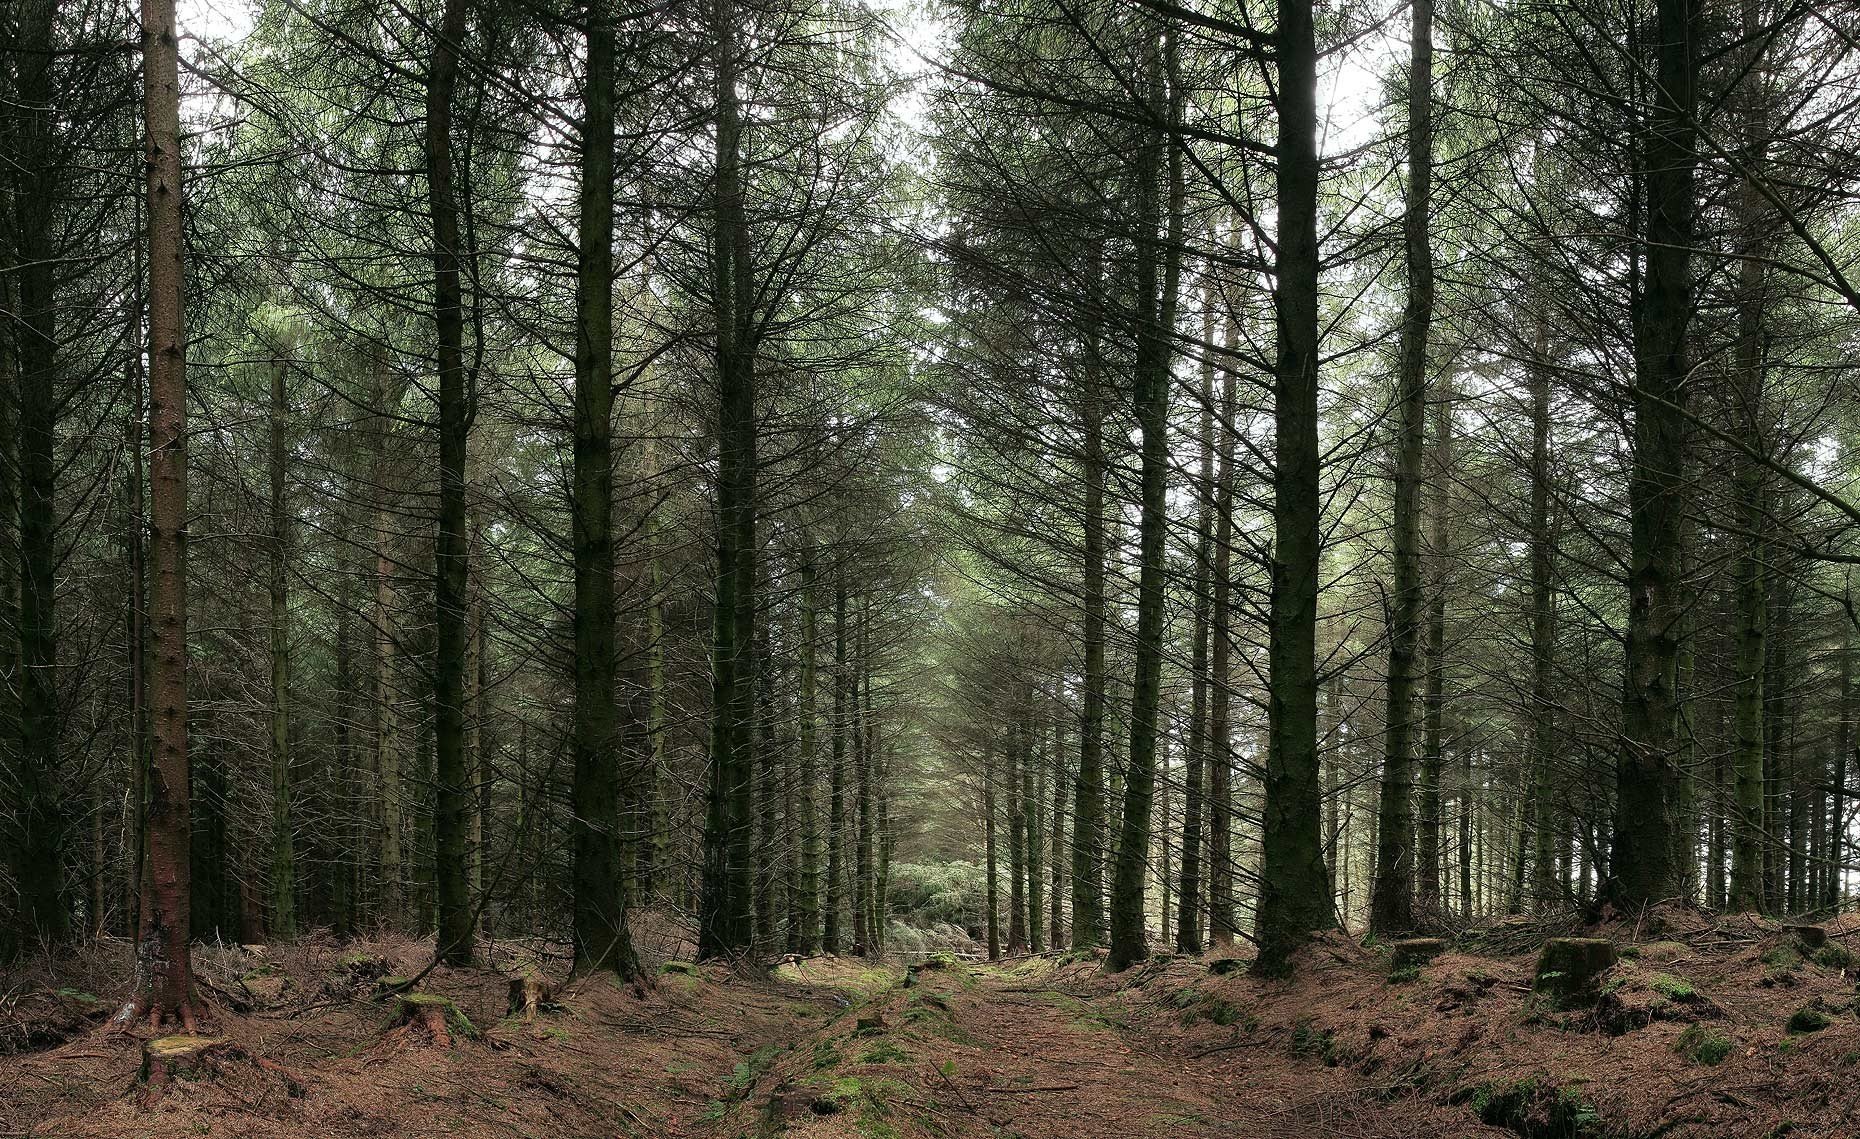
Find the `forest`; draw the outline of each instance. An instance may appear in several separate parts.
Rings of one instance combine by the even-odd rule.
[[[1815,0],[0,0],[0,1136],[940,1137],[1293,1136],[1628,1139],[1860,1135],[1860,617],[1851,581],[1860,541],[1860,2]]]

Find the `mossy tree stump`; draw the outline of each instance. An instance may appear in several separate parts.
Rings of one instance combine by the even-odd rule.
[[[1828,936],[1825,927],[1813,924],[1788,924],[1783,926],[1783,932],[1792,936],[1806,952],[1810,954],[1826,945]]]
[[[148,1102],[159,1098],[167,1086],[175,1079],[190,1079],[212,1074],[232,1047],[227,1038],[180,1034],[150,1039],[144,1043],[139,1080],[144,1087],[144,1101]]]
[[[1426,965],[1447,950],[1447,943],[1441,938],[1420,937],[1397,940],[1391,944],[1391,971],[1397,972]]]
[[[553,997],[552,987],[542,977],[527,972],[520,976],[510,978],[508,984],[508,1015],[514,1016],[521,1015],[525,1021],[533,1021],[544,1007],[550,1004]]]
[[[395,1015],[387,1033],[396,1040],[409,1041],[422,1037],[435,1046],[450,1048],[458,1038],[471,1039],[477,1036],[476,1028],[454,1002],[443,996],[420,992],[404,992],[395,997]]]
[[[1596,938],[1554,938],[1545,942],[1539,955],[1533,987],[1535,993],[1561,1007],[1572,1007],[1592,1002],[1599,993],[1599,978],[1617,961],[1617,952],[1612,941]]]

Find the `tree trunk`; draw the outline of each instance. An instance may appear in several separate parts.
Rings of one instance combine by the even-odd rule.
[[[466,844],[469,813],[473,800],[467,780],[464,710],[467,627],[468,557],[466,523],[466,459],[471,410],[464,365],[464,321],[461,276],[462,250],[451,138],[452,102],[457,84],[460,49],[467,25],[467,0],[446,0],[432,47],[432,61],[427,78],[425,154],[433,238],[435,323],[438,373],[439,456],[439,512],[435,553],[436,644],[434,690],[435,795],[434,846],[439,954],[448,965],[469,965],[474,951]]]
[[[988,960],[999,961],[1002,950],[1001,933],[999,923],[998,881],[998,855],[996,829],[996,809],[994,755],[992,750],[984,753],[982,775],[985,842],[985,919]]]
[[[1292,954],[1312,932],[1334,926],[1333,901],[1324,863],[1320,826],[1321,789],[1316,734],[1316,607],[1321,555],[1318,414],[1319,370],[1317,196],[1320,173],[1316,144],[1316,51],[1311,0],[1278,0],[1277,44],[1278,94],[1276,287],[1274,534],[1269,622],[1269,734],[1266,770],[1257,969],[1267,976],[1289,971]]]
[[[875,931],[870,927],[873,914],[872,763],[869,711],[866,694],[870,676],[869,601],[862,599],[856,646],[857,666],[853,696],[853,748],[856,785],[854,809],[855,832],[853,937],[854,945],[863,956],[874,956]]]
[[[1213,542],[1209,720],[1208,831],[1209,886],[1208,891],[1209,937],[1218,951],[1230,952],[1238,935],[1234,895],[1233,822],[1233,774],[1235,766],[1231,717],[1232,689],[1232,553],[1234,542],[1233,516],[1235,501],[1237,379],[1233,367],[1221,368],[1219,423],[1217,427],[1215,494],[1215,530]],[[1229,318],[1224,336],[1227,349],[1235,348],[1236,322]]]
[[[287,568],[290,546],[286,477],[287,359],[274,359],[271,369],[269,431],[269,557],[271,701],[270,745],[272,797],[272,841],[269,873],[270,937],[289,941],[295,938],[297,929],[290,737],[290,625]]]
[[[587,48],[580,155],[573,471],[571,538],[575,574],[573,796],[573,968],[577,975],[607,969],[630,981],[641,975],[627,922],[620,812],[620,740],[616,706],[617,652],[613,530],[612,357],[614,177],[614,14],[607,0],[588,0],[586,15]]]
[[[1072,949],[1083,949],[1102,945],[1105,937],[1103,904],[1105,824],[1103,743],[1105,706],[1106,576],[1105,507],[1107,461],[1105,452],[1103,379],[1096,323],[1087,330],[1081,400],[1083,438],[1081,470],[1084,484],[1083,552],[1082,703],[1080,722],[1080,760],[1074,788],[1074,831],[1072,878]],[[1096,301],[1102,296],[1102,244],[1093,244],[1088,277]]]
[[[1171,380],[1170,361],[1180,273],[1183,190],[1180,141],[1158,128],[1138,149],[1135,174],[1137,182],[1136,291],[1140,311],[1134,366],[1134,412],[1142,437],[1136,640],[1124,803],[1112,901],[1109,971],[1117,972],[1147,957],[1145,914],[1163,656],[1165,545],[1167,535],[1168,413]],[[1160,28],[1149,46],[1148,117],[1156,122],[1166,106],[1171,132],[1179,113],[1180,95],[1175,73],[1175,37]],[[1167,179],[1167,203],[1162,202],[1158,179]]]
[[[1423,594],[1419,543],[1420,499],[1425,448],[1428,354],[1434,287],[1430,221],[1432,166],[1432,0],[1413,0],[1411,7],[1410,63],[1408,79],[1407,186],[1403,223],[1408,281],[1398,354],[1400,422],[1394,465],[1395,474],[1392,547],[1394,590],[1387,675],[1387,724],[1379,807],[1378,850],[1369,921],[1372,933],[1385,936],[1413,929],[1415,892],[1412,717]],[[1430,875],[1423,859],[1420,878],[1424,912],[1438,905],[1438,858]]]
[[[843,906],[844,856],[844,803],[846,751],[849,705],[848,694],[850,682],[847,655],[847,608],[846,575],[842,552],[837,552],[834,573],[834,648],[831,761],[828,816],[826,825],[828,849],[822,947],[829,955],[841,952],[840,914]],[[992,860],[992,817],[990,813],[990,839]]]
[[[136,957],[136,997],[130,1011],[157,1024],[176,1019],[192,1035],[204,1010],[194,991],[190,955],[190,802],[187,727],[187,545],[186,360],[183,206],[178,69],[178,37],[173,0],[141,0],[148,222],[150,403],[149,452],[151,513],[150,572],[152,751],[148,800],[148,852]]]
[[[1023,754],[1020,789],[1025,825],[1027,932],[1029,947],[1033,953],[1042,953],[1046,949],[1044,903],[1043,829],[1040,818],[1045,776],[1044,760],[1038,747],[1039,733],[1033,723],[1033,692],[1029,687],[1026,706],[1028,748]]]
[[[768,621],[757,620],[754,641],[755,680],[758,690],[756,729],[758,741],[755,751],[755,792],[754,891],[752,911],[754,920],[754,944],[766,953],[777,946],[775,923],[777,874],[783,842],[778,834],[777,793],[778,774],[774,742],[775,712],[773,705],[774,663],[769,644]]]
[[[1432,411],[1432,462],[1435,472],[1431,506],[1426,634],[1427,666],[1419,789],[1418,863],[1421,898],[1429,910],[1439,908],[1441,871],[1441,840],[1446,658],[1446,601],[1449,589],[1451,498],[1453,385],[1449,379],[1442,384],[1439,399]]]
[[[790,935],[791,951],[812,955],[819,946],[821,838],[816,806],[817,762],[817,619],[815,601],[816,577],[815,549],[810,535],[803,535],[800,567],[801,661],[799,724],[800,748],[798,782],[795,798],[798,811],[800,858],[798,873],[798,903]]]
[[[1688,495],[1684,475],[1688,428],[1685,412],[1690,368],[1686,343],[1693,303],[1690,259],[1694,215],[1694,92],[1697,66],[1692,41],[1695,10],[1694,0],[1656,0],[1658,50],[1645,155],[1647,210],[1645,241],[1646,281],[1633,307],[1635,365],[1629,509],[1630,519],[1629,608],[1622,717],[1623,751],[1618,762],[1616,818],[1608,894],[1617,905],[1633,908],[1673,896],[1681,883],[1672,838],[1678,792],[1676,664],[1681,626],[1681,534]]]
[[[18,610],[18,747],[8,782],[17,815],[12,869],[21,941],[34,945],[63,943],[72,932],[63,866],[72,823],[59,773],[61,718],[58,681],[56,595],[59,565],[56,443],[59,411],[56,224],[53,214],[58,178],[54,165],[55,96],[53,81],[55,0],[22,0],[17,9],[13,142],[19,166],[13,204],[17,317],[12,320],[17,373]]]
[[[1198,441],[1200,464],[1196,486],[1197,510],[1191,658],[1191,696],[1186,760],[1176,946],[1178,953],[1197,954],[1201,949],[1200,911],[1202,902],[1203,789],[1209,749],[1207,723],[1211,578],[1214,450],[1214,306],[1218,295],[1211,282],[1203,288],[1201,394],[1202,411]]]
[[[1539,908],[1555,903],[1560,893],[1553,852],[1553,840],[1567,821],[1560,817],[1553,799],[1554,723],[1556,697],[1553,690],[1556,649],[1554,576],[1555,540],[1550,527],[1551,469],[1550,376],[1547,299],[1532,298],[1536,308],[1535,355],[1529,373],[1532,437],[1530,468],[1530,559],[1532,686],[1530,712],[1532,771],[1532,899]]]
[[[705,832],[704,887],[700,918],[699,956],[705,958],[741,952],[749,946],[753,931],[751,904],[751,777],[754,761],[754,683],[750,671],[756,590],[756,381],[751,337],[753,292],[740,163],[741,127],[737,77],[737,21],[733,0],[716,0],[714,14],[717,102],[714,277],[718,384],[718,554],[714,634],[710,789]]]

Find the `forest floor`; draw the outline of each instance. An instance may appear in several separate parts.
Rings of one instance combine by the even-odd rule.
[[[1668,915],[1653,923],[1593,930],[1623,948],[1595,1007],[1557,1012],[1531,994],[1535,942],[1551,929],[1517,924],[1498,927],[1392,979],[1387,952],[1332,934],[1306,950],[1293,981],[1257,980],[1233,960],[1164,958],[1112,978],[1090,957],[1038,956],[986,967],[940,962],[913,971],[824,956],[753,971],[671,965],[643,993],[595,979],[559,993],[534,1019],[506,1015],[508,976],[562,971],[545,946],[495,946],[492,969],[432,969],[419,988],[453,1001],[449,1047],[415,1027],[393,1028],[392,1003],[373,998],[377,973],[418,973],[429,948],[404,939],[204,949],[197,965],[228,1048],[155,1098],[137,1086],[141,1041],[105,1028],[109,1005],[93,996],[125,991],[127,948],[107,942],[54,968],[0,983],[0,1136],[198,1136],[736,1137],[1091,1137],[1860,1136],[1860,1020],[1848,942],[1860,951],[1860,916],[1827,925],[1829,948],[1807,953],[1793,932],[1752,918]]]

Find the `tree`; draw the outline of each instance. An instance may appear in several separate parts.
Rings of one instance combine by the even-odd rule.
[[[1408,282],[1398,351],[1399,425],[1395,461],[1394,515],[1391,556],[1395,582],[1390,622],[1387,685],[1388,713],[1378,829],[1377,875],[1373,889],[1370,920],[1371,929],[1383,935],[1408,930],[1415,924],[1412,708],[1423,594],[1419,548],[1419,505],[1425,445],[1429,332],[1433,317],[1433,271],[1430,224],[1432,168],[1432,6],[1430,0],[1415,0],[1411,7],[1408,113],[1407,189],[1403,225]],[[1423,893],[1437,893],[1438,866],[1424,861]]]
[[[1312,932],[1335,925],[1320,832],[1320,787],[1316,729],[1316,609],[1320,556],[1318,406],[1319,381],[1317,195],[1320,172],[1316,144],[1316,50],[1312,5],[1306,0],[1279,0],[1275,49],[1279,81],[1276,105],[1279,128],[1276,181],[1279,208],[1274,302],[1276,337],[1274,384],[1274,538],[1269,623],[1269,731],[1263,826],[1263,858],[1257,926],[1259,970],[1266,975],[1289,971],[1292,954]]]
[[[175,1020],[193,1035],[206,1011],[195,989],[190,950],[187,541],[187,396],[182,164],[180,146],[179,37],[172,0],[143,0],[141,12],[147,188],[149,377],[150,578],[152,752],[147,805],[148,856],[137,942],[136,996],[124,1011],[125,1019],[146,1016],[156,1027]]]
[[[614,174],[614,32],[611,8],[601,0],[590,0],[586,13],[586,65],[580,161],[579,267],[575,356],[575,400],[573,533],[575,584],[574,948],[576,972],[611,970],[629,982],[642,973],[629,935],[620,835],[613,538],[612,357]]]

